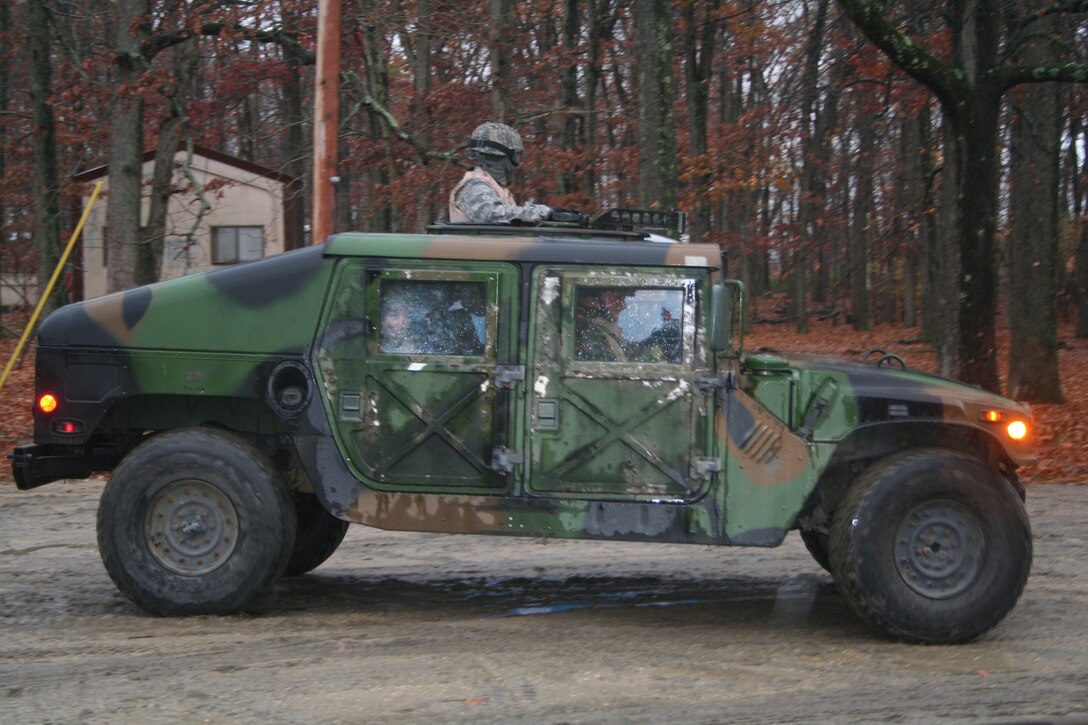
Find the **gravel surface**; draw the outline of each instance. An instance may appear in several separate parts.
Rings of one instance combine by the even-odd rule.
[[[1036,485],[1027,492],[1035,539],[1035,562],[1025,595],[1007,619],[979,642],[959,646],[912,646],[891,641],[866,628],[846,607],[827,576],[809,557],[796,533],[772,550],[474,537],[386,532],[354,526],[336,555],[311,575],[283,582],[258,610],[246,616],[161,619],[142,614],[116,591],[99,561],[93,528],[102,480],[53,484],[28,493],[0,487],[0,723],[394,723],[937,722],[1088,722],[1088,486]]]

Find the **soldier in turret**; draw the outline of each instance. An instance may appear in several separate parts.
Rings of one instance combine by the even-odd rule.
[[[524,148],[518,132],[510,126],[494,122],[486,122],[476,128],[470,137],[469,152],[477,167],[467,172],[450,194],[449,201],[450,223],[504,224],[516,221],[533,223],[549,219],[553,209],[547,205],[530,203],[519,206],[511,192],[506,188],[515,167],[519,164]]]

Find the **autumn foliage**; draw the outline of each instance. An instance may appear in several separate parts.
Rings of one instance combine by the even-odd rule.
[[[933,349],[897,340],[938,339],[958,324],[946,318],[958,252],[946,239],[948,143],[940,103],[870,43],[842,12],[843,0],[685,0],[670,4],[607,0],[465,0],[343,0],[340,138],[336,230],[416,232],[444,217],[448,191],[468,164],[464,145],[474,126],[487,119],[506,121],[521,131],[527,151],[512,183],[518,197],[592,213],[613,206],[650,206],[657,200],[639,197],[646,137],[641,123],[647,59],[637,56],[636,35],[648,6],[666,9],[668,120],[679,207],[693,214],[693,234],[728,251],[731,272],[760,304],[774,304],[779,324],[757,325],[752,344],[843,353],[873,347],[906,348],[913,366],[935,368]],[[35,8],[48,11],[50,90],[43,102],[55,118],[62,236],[74,226],[81,190],[73,175],[108,162],[112,141],[111,102],[138,99],[144,104],[136,140],[151,150],[176,114],[185,119],[181,138],[299,178],[301,219],[309,218],[317,0],[164,2],[6,0],[0,3],[0,273],[22,284],[7,305],[33,303],[33,282],[55,242],[40,239],[40,170],[33,149],[42,132],[33,119],[43,103],[35,103],[27,26]],[[1088,337],[1088,85],[1064,89],[1057,188],[1060,215],[1052,281],[1067,309],[1081,303],[1080,330],[1063,321],[1059,359],[1065,405],[1037,406],[1044,462],[1031,474],[1045,480],[1080,477],[1081,348]],[[1012,0],[995,5],[1006,15],[1003,52],[1038,34],[1035,19],[1060,11],[1068,60],[1080,63],[1088,56],[1088,15],[1082,4]],[[951,9],[992,4],[922,1],[879,3],[891,22],[945,63],[958,51]],[[999,315],[1004,312],[1013,275],[1011,218],[1015,185],[1007,164],[1001,172],[996,257]],[[119,52],[118,29],[141,34],[133,54]],[[8,406],[11,440],[29,430],[15,407]],[[176,61],[183,47],[195,48],[199,61],[183,73]],[[1013,138],[1004,119],[997,157],[1010,157]],[[1007,376],[1007,333],[1000,326],[1000,373]],[[125,63],[139,66],[135,82],[116,82]],[[8,394],[26,381],[26,363],[9,384]],[[1015,117],[1017,94],[996,117]]]

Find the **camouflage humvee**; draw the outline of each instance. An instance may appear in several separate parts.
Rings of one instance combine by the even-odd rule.
[[[772,547],[795,528],[861,617],[893,636],[920,642],[965,642],[991,629],[1015,605],[1031,564],[1031,536],[1015,470],[1033,460],[1025,435],[1032,421],[1026,406],[938,377],[902,369],[894,355],[857,363],[742,353],[740,335],[741,286],[728,278],[717,246],[654,243],[639,232],[545,227],[445,227],[430,235],[337,234],[322,245],[64,307],[43,322],[39,332],[34,441],[15,450],[12,466],[19,489],[111,470],[98,515],[98,539],[105,567],[122,592],[148,612],[167,615],[236,612],[252,604],[282,576],[304,574],[334,553],[350,522],[397,530]]]

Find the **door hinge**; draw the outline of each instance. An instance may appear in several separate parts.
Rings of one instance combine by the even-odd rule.
[[[689,478],[696,480],[707,480],[711,478],[713,473],[722,471],[722,459],[715,457],[700,457],[691,459],[689,471]]]
[[[496,388],[505,389],[511,389],[517,384],[524,381],[526,377],[526,367],[517,365],[500,365],[495,367],[494,376],[494,384]]]
[[[491,468],[495,471],[502,474],[508,474],[512,472],[514,467],[523,463],[523,455],[518,451],[511,449],[501,447],[493,450]]]
[[[735,381],[736,375],[734,371],[728,371],[723,373],[701,376],[694,379],[694,384],[697,390],[703,394],[709,394],[721,391],[732,390],[735,386]]]

